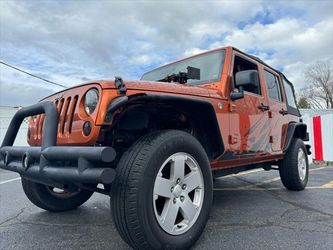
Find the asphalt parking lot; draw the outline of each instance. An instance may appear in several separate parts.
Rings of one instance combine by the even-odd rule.
[[[279,179],[278,171],[270,171],[256,170],[221,178],[215,181],[214,202],[212,212],[206,228],[202,236],[193,249],[333,249],[333,167],[312,166],[307,190],[300,192],[292,192],[285,190]],[[75,210],[57,214],[46,212],[32,205],[24,195],[18,174],[0,170],[0,249],[129,249],[119,236],[110,217],[109,204],[109,198],[96,193],[86,204]]]

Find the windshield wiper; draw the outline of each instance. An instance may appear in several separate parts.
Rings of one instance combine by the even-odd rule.
[[[180,72],[177,74],[172,74],[165,77],[157,81],[162,82],[178,82],[181,84],[187,83],[187,80],[190,79],[195,79],[200,80],[200,70],[201,69],[189,66],[187,68],[187,72]]]

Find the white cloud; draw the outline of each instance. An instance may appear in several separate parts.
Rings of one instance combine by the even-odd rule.
[[[146,64],[152,61],[152,58],[148,55],[147,55],[143,54],[145,55],[136,56],[129,59],[129,63],[132,64]]]
[[[284,72],[294,83],[297,89],[305,85],[303,74],[306,67],[318,60],[333,59],[333,16],[322,21],[311,26],[304,21],[290,18],[283,18],[271,24],[266,24],[256,23],[247,25],[244,29],[235,31],[230,34],[221,42],[216,42],[211,45],[210,48],[220,47],[226,45],[232,45],[246,51],[251,50],[255,51],[257,56],[261,58],[269,64],[275,67],[283,68]],[[271,50],[271,54],[266,52]]]
[[[49,85],[41,85],[39,80],[20,73],[12,69],[7,68],[2,65],[0,67],[0,105],[29,105],[33,104],[37,102],[44,97],[49,95],[57,91],[62,89],[58,87],[52,87]]]
[[[207,49],[193,48],[189,49],[185,50],[185,51],[182,57],[186,57],[201,53],[205,52],[206,50],[207,52]]]
[[[303,76],[304,67],[315,61],[324,57],[332,57],[333,34],[332,13],[333,5],[331,1],[249,1],[144,1],[0,1],[0,59],[59,83],[67,85],[74,85],[89,79],[111,79],[116,75],[120,75],[127,79],[137,78],[148,69],[182,57],[195,54],[217,46],[232,45],[248,51],[253,51],[264,60],[276,67],[282,67],[287,76],[300,87],[304,81]],[[24,79],[24,84],[16,84],[23,77],[5,73],[5,69],[1,66],[0,90],[7,93],[6,98],[0,97],[0,104],[22,104],[23,97],[18,98],[7,83],[15,83],[15,89],[23,94],[28,85],[35,89],[29,95],[31,100],[35,101],[39,95],[36,90],[48,86],[41,82],[36,85],[36,80],[30,78]],[[55,91],[51,86],[46,88]]]

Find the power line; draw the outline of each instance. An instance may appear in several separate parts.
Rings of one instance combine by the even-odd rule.
[[[57,83],[54,82],[33,74],[25,71],[16,67],[6,63],[2,61],[0,61],[0,63],[6,66],[21,72],[33,77],[37,78],[48,83],[64,88],[68,88],[67,87],[61,84]]]

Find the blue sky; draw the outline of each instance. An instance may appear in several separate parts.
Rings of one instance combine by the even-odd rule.
[[[295,85],[296,89],[300,89],[307,84],[303,74],[306,68],[317,60],[333,60],[333,2],[324,0],[312,1],[275,1],[253,0],[231,1],[123,1],[86,1],[44,1],[40,0],[24,1],[15,1],[1,0],[0,5],[0,59],[35,74],[64,85],[71,86],[93,79],[113,79],[115,75],[120,75],[127,79],[138,79],[144,72],[162,64],[203,51],[227,45],[231,45],[257,56],[273,66],[283,71]],[[44,96],[61,89],[34,78],[22,74],[0,65],[0,105],[26,105],[34,103]]]

